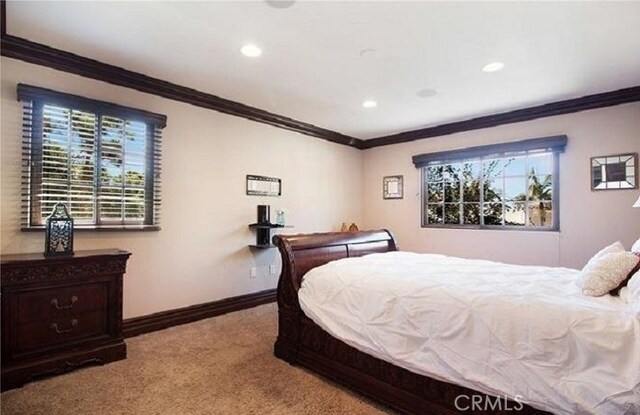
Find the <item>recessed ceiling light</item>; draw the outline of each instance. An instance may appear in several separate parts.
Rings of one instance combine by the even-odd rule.
[[[241,52],[244,56],[251,57],[257,57],[261,56],[262,52],[260,48],[253,44],[246,44],[241,48]]]
[[[427,98],[435,96],[439,92],[435,89],[429,88],[427,89],[423,89],[417,92],[417,96],[421,98]]]
[[[364,58],[375,57],[376,53],[376,50],[374,49],[368,48],[366,49],[362,49],[359,53],[360,57]]]
[[[365,108],[373,108],[377,106],[377,102],[373,100],[367,100],[363,102],[362,105]]]
[[[484,66],[482,69],[485,72],[496,72],[501,70],[504,68],[505,64],[501,62],[493,62]]]
[[[279,9],[283,9],[288,8],[292,6],[296,3],[296,0],[265,0],[266,3],[271,7]]]

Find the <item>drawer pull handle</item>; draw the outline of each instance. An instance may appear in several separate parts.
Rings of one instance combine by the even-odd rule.
[[[56,333],[61,334],[72,332],[74,329],[78,324],[78,320],[76,319],[72,319],[70,328],[66,329],[59,329],[58,324],[54,322],[50,325],[50,329],[55,331]]]
[[[74,296],[71,297],[70,302],[68,305],[61,306],[58,304],[58,300],[57,298],[53,298],[51,299],[51,303],[55,308],[59,310],[63,310],[72,308],[74,304],[78,301],[78,297],[74,295]]]

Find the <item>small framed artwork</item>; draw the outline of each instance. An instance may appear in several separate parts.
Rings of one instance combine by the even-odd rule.
[[[385,176],[383,179],[383,199],[403,199],[403,175],[396,175],[394,176]]]
[[[246,175],[246,195],[267,196],[281,196],[282,192],[282,180],[278,178],[254,175]]]
[[[638,153],[623,154],[597,157],[592,157],[590,165],[591,171],[591,188],[593,191],[600,190],[617,190],[634,189],[638,188]]]

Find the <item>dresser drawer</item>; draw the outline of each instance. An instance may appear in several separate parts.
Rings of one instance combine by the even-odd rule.
[[[108,288],[106,283],[92,283],[65,287],[39,290],[20,291],[16,292],[16,299],[18,312],[17,317],[17,324],[21,324],[32,321],[50,318],[60,317],[65,315],[81,313],[106,309],[108,302]]]
[[[48,348],[61,344],[77,341],[86,338],[91,338],[108,333],[107,316],[103,310],[98,310],[79,314],[75,314],[67,316],[40,320],[23,323],[17,326],[17,350],[24,352],[44,347]]]

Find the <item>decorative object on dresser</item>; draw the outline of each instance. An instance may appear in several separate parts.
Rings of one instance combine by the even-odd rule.
[[[383,179],[383,199],[403,199],[403,175],[396,175],[394,176],[385,176]]]
[[[73,227],[74,223],[73,219],[68,212],[65,204],[60,202],[55,205],[52,212],[46,219],[45,236],[45,247],[44,256],[73,255]]]
[[[355,232],[359,231],[359,229],[356,223],[352,223],[349,227],[348,231],[351,232]]]
[[[73,256],[46,256],[39,254],[2,255],[0,259],[1,297],[2,320],[1,324],[2,344],[1,358],[2,390],[16,388],[35,378],[62,373],[86,364],[101,364],[126,358],[126,348],[122,332],[122,284],[129,252],[115,249],[105,250],[79,251]]]
[[[628,153],[615,155],[596,157],[591,157],[591,190],[619,190],[634,189],[638,188],[638,153]]]

